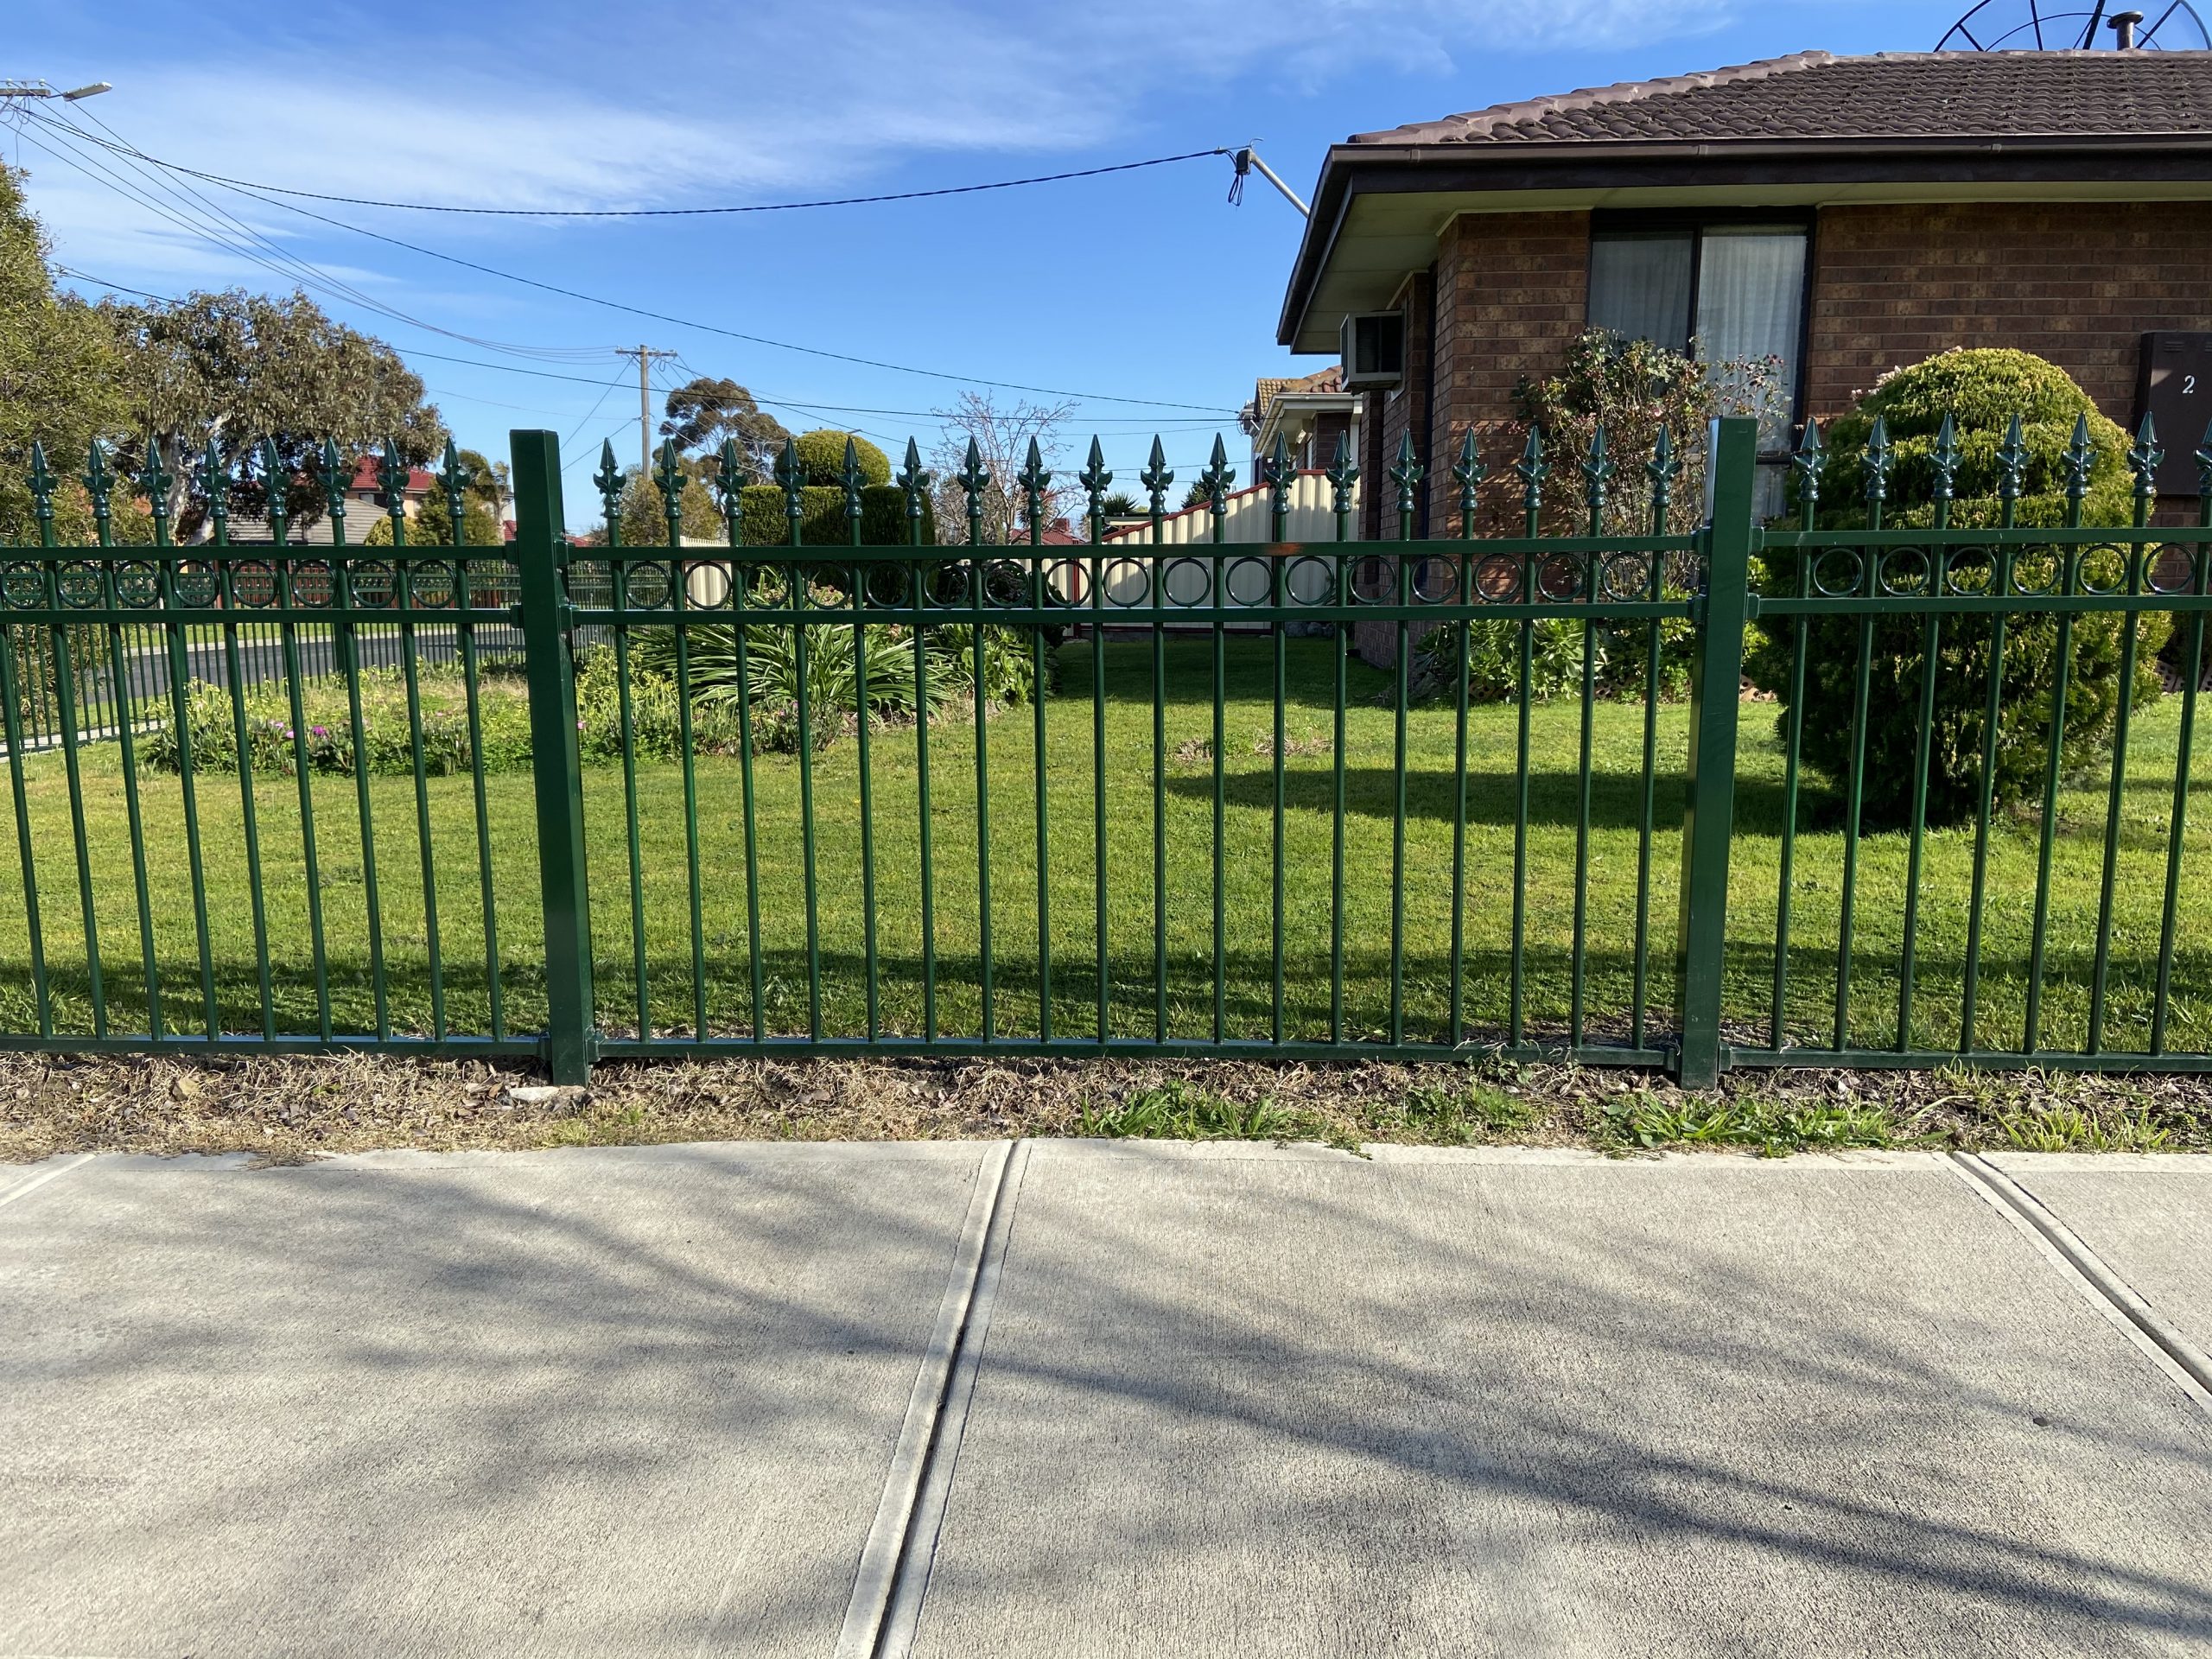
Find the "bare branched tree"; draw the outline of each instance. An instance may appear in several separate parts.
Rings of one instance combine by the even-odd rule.
[[[1068,462],[1067,424],[1074,411],[1074,404],[1039,404],[1024,399],[1001,408],[990,395],[963,391],[954,408],[932,410],[944,429],[932,456],[934,501],[939,540],[950,544],[966,541],[969,532],[969,494],[958,481],[972,441],[988,483],[982,493],[982,535],[985,543],[1011,543],[1027,537],[1027,500],[1020,480],[1033,439],[1038,446],[1044,467],[1054,475],[1040,496],[1040,519],[1046,525],[1067,513],[1066,505],[1077,493]]]

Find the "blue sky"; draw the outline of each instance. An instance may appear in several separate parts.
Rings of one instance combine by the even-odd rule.
[[[1878,0],[1557,0],[1512,5],[1492,0],[1135,0],[1071,6],[954,0],[593,5],[461,0],[402,14],[367,8],[211,9],[147,0],[16,0],[3,75],[115,86],[79,109],[146,153],[213,172],[342,194],[520,207],[677,207],[917,189],[1077,168],[1253,140],[1296,188],[1309,189],[1327,143],[1348,135],[1501,101],[1800,51],[1927,50],[1952,12]],[[1226,205],[1230,163],[1216,157],[1088,181],[931,201],[729,218],[558,223],[302,205],[430,249],[732,331],[940,372],[1198,408],[1085,400],[1073,428],[1106,436],[1109,462],[1131,483],[1154,423],[1185,478],[1196,473],[1217,426],[1243,461],[1232,414],[1257,376],[1317,367],[1274,345],[1274,327],[1302,220],[1255,178],[1241,208]],[[390,340],[410,357],[462,441],[500,455],[510,427],[552,427],[564,437],[571,523],[589,520],[585,474],[603,436],[636,455],[636,386],[611,348],[641,342],[682,353],[657,374],[668,385],[696,371],[743,381],[790,426],[853,425],[893,447],[912,431],[927,446],[961,383],[815,357],[543,294],[201,184],[202,203],[165,201],[173,213],[204,224],[211,204],[382,305],[484,344],[461,342],[344,299],[318,296],[334,315]],[[64,264],[150,292],[289,283],[9,131],[0,147],[33,171],[29,194]]]

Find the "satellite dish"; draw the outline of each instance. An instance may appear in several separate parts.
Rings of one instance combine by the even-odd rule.
[[[2197,12],[2184,0],[2169,0],[2161,10],[2152,0],[2152,21],[2145,22],[2145,13],[2132,10],[2108,11],[2105,0],[2095,0],[2088,10],[2045,10],[2045,0],[1980,0],[1955,22],[1936,46],[1937,51],[2082,50],[2107,47],[2116,49],[2212,50],[2212,40]]]

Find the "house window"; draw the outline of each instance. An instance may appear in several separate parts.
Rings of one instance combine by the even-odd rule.
[[[1723,391],[1735,393],[1742,411],[1760,418],[1763,454],[1778,461],[1790,444],[1805,304],[1808,229],[1802,222],[1675,222],[1659,225],[1601,225],[1593,233],[1589,265],[1588,322],[1625,337],[1646,340],[1719,365],[1773,358],[1779,363],[1764,397],[1737,377],[1723,376]],[[1779,501],[1781,474],[1771,467],[1767,493]]]

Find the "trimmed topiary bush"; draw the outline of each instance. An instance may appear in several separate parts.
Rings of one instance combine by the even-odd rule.
[[[892,476],[891,464],[883,451],[867,439],[842,430],[819,429],[799,435],[793,442],[805,485],[842,487],[846,451],[849,439],[855,451],[864,486],[888,485]]]
[[[905,491],[887,484],[872,484],[861,490],[861,539],[865,545],[906,545],[910,541],[911,527]],[[786,545],[790,533],[784,492],[779,486],[749,486],[741,493],[739,512],[742,542],[748,546]],[[801,492],[800,543],[810,546],[847,545],[850,533],[843,487],[809,486]],[[934,511],[925,494],[922,501],[921,544],[933,547],[937,538]]]
[[[1955,350],[1886,376],[1832,428],[1818,476],[1820,529],[1862,529],[1868,520],[1864,453],[1877,416],[1883,421],[1894,457],[1883,518],[1887,528],[1922,528],[1934,522],[1935,448],[1946,413],[1954,419],[1958,454],[1949,522],[1976,528],[2001,521],[1999,451],[2017,415],[2026,454],[2016,522],[2035,527],[2066,522],[2067,449],[2083,423],[2094,453],[2082,507],[2085,525],[2131,524],[2134,506],[2126,435],[2061,368],[2022,351]],[[1995,621],[1985,616],[1943,617],[1936,651],[1925,822],[1933,826],[1968,822],[1979,809]],[[1923,617],[1898,613],[1872,626],[1861,824],[1867,830],[1908,827],[1911,820],[1925,649]],[[1998,808],[2040,797],[2047,761],[2061,624],[2050,613],[2007,618],[1992,794]],[[1849,784],[1861,624],[1837,618],[1807,626],[1801,753],[1841,791]],[[2063,764],[2070,772],[2090,765],[2108,751],[2119,703],[2126,616],[2105,612],[2075,616],[2070,628]],[[1786,741],[1792,721],[1794,621],[1776,617],[1754,625],[1746,676],[1781,701],[1777,728]],[[2135,705],[2159,695],[2155,661],[2171,624],[2169,615],[2150,612],[2136,620]],[[2083,556],[2083,579],[2101,588],[2120,582],[2126,569],[2121,550],[2099,548]],[[1772,561],[1758,578],[1764,592],[1797,592],[1801,571],[1788,555]],[[2050,556],[2031,548],[2019,552],[2024,570]]]

